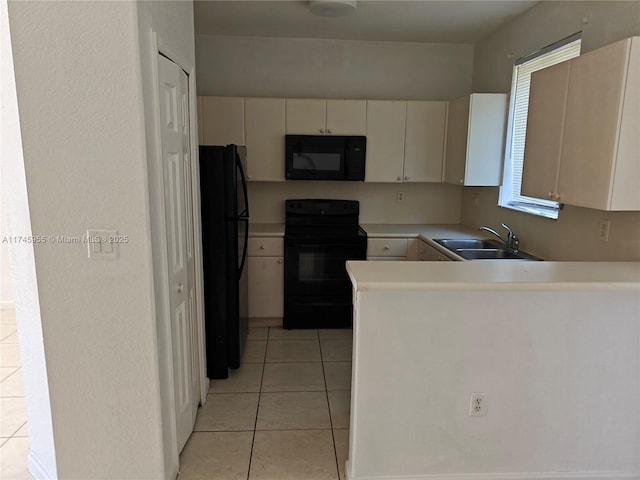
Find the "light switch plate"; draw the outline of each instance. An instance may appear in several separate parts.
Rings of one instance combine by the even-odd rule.
[[[117,230],[106,230],[88,229],[87,232],[88,258],[92,259],[111,260],[115,260],[117,255],[117,242],[118,234]]]

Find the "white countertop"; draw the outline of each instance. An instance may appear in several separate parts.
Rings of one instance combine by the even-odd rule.
[[[458,224],[432,224],[361,224],[361,226],[367,233],[368,237],[373,238],[379,237],[384,238],[389,238],[398,237],[402,238],[421,237],[426,240],[436,238],[486,238],[486,235],[474,229]]]
[[[391,262],[347,261],[347,269],[351,280],[357,291],[379,290],[463,289],[484,290],[509,289],[513,290],[537,288],[558,290],[565,289],[615,288],[640,290],[640,262],[527,262],[495,260],[484,262]]]

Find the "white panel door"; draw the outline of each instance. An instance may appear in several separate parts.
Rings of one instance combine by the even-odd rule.
[[[195,312],[195,271],[193,251],[193,234],[191,192],[191,169],[188,88],[188,76],[173,62],[159,55],[159,79],[164,195],[168,255],[169,293],[177,441],[177,448],[180,452],[192,432],[197,411],[199,390],[197,362]]]

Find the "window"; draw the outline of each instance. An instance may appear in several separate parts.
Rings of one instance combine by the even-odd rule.
[[[559,207],[557,202],[529,197],[521,195],[521,187],[528,109],[529,91],[531,74],[536,71],[579,56],[581,44],[580,34],[576,34],[541,50],[516,61],[513,72],[510,112],[504,173],[503,185],[500,189],[499,205],[537,215],[557,219]]]

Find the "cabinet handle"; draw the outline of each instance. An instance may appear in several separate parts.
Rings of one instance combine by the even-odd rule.
[[[327,131],[330,135],[332,133],[332,129],[328,129]]]
[[[265,250],[265,246],[264,245],[260,245],[260,250]]]
[[[464,182],[464,179],[460,179],[459,182],[461,184],[465,183]]]
[[[388,250],[391,248],[387,245],[385,245],[384,248],[384,250]]]
[[[558,193],[556,193],[555,196],[556,201],[558,201],[558,203],[561,199],[562,195]]]
[[[324,133],[324,129],[319,129],[320,133]]]
[[[283,259],[281,258],[279,258],[277,263],[280,264],[284,263],[283,262]]]
[[[178,293],[182,293],[184,289],[183,284],[178,284],[176,289]]]
[[[550,191],[548,193],[548,198],[553,199],[554,197],[554,193]]]
[[[402,177],[398,176],[397,179],[397,181],[402,181]]]
[[[409,181],[410,179],[410,177],[409,176],[405,176],[404,179],[405,181]]]

